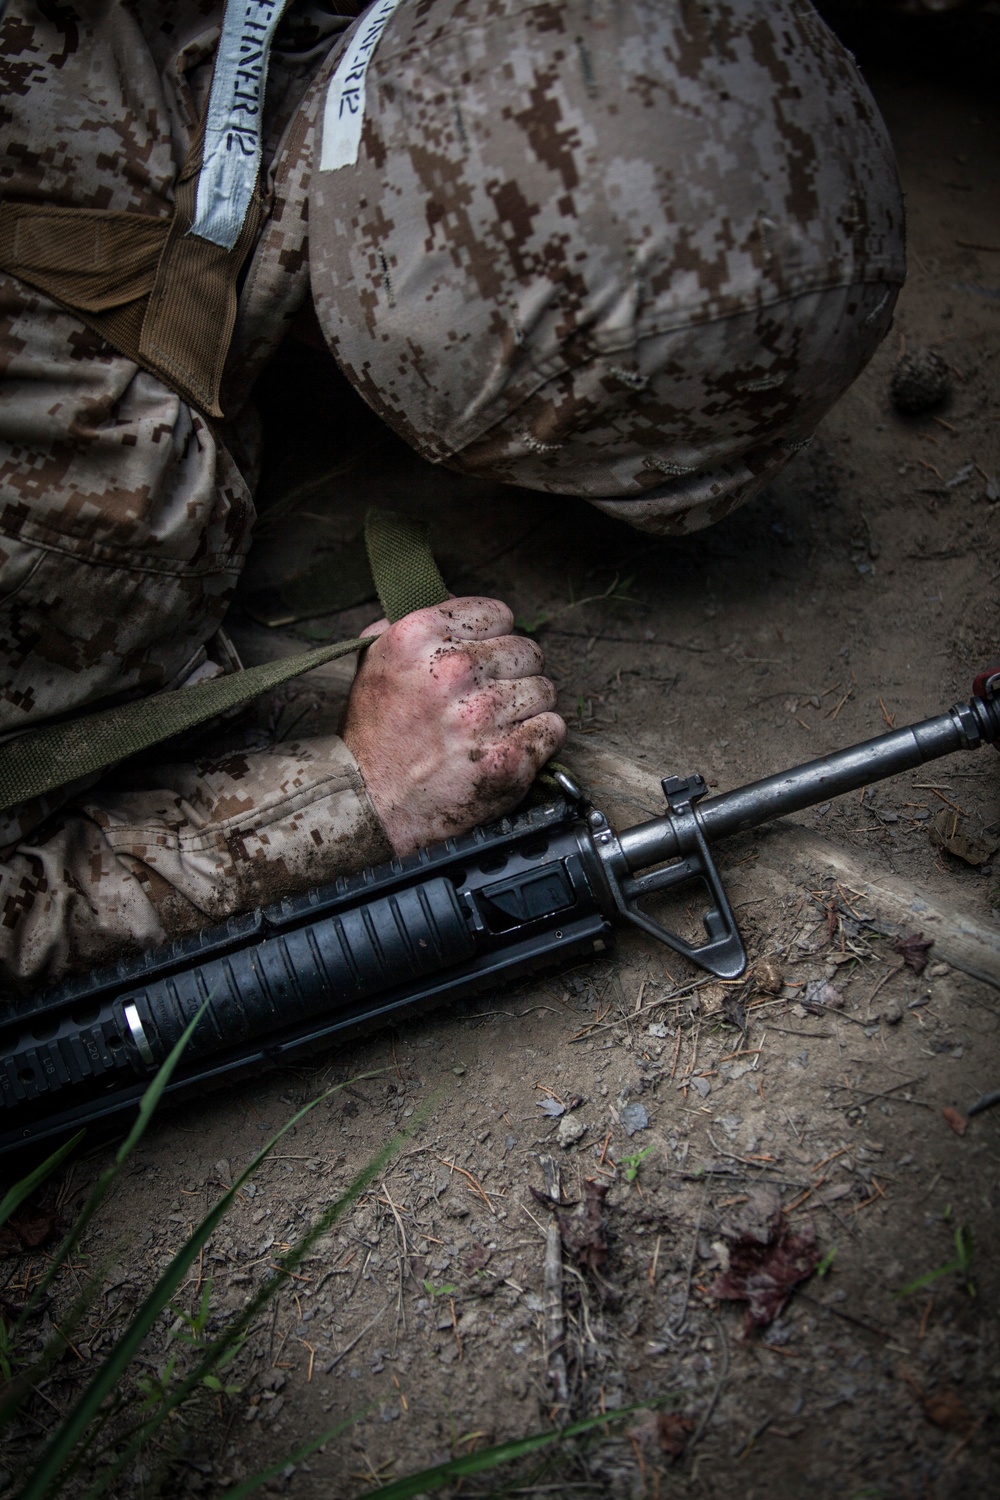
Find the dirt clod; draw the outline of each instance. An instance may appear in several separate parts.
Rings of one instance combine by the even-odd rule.
[[[764,957],[756,962],[753,969],[753,978],[758,988],[766,993],[773,995],[780,994],[785,981],[783,969],[776,959],[772,957]]]
[[[948,367],[944,359],[936,350],[929,348],[915,348],[900,357],[893,372],[890,389],[893,403],[899,413],[911,416],[918,415],[945,404],[950,392],[950,379]]]

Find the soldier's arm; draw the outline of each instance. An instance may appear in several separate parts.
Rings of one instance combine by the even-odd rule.
[[[538,674],[537,648],[509,637],[510,615],[490,601],[459,601],[383,630],[353,689],[345,733],[277,746],[269,751],[112,774],[104,782],[0,814],[0,971],[5,987],[28,991],[74,968],[87,967],[388,857],[510,804],[559,737],[562,725],[550,714],[552,689]],[[211,429],[160,383],[111,351],[54,303],[0,276],[0,320],[5,324],[6,365],[0,385],[0,547],[5,555],[0,606],[0,733],[172,684],[197,664],[225,609],[249,539],[253,508],[243,480]]]

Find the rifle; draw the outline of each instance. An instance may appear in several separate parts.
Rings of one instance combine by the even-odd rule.
[[[17,1014],[0,1028],[0,1154],[33,1145],[91,1122],[110,1120],[137,1105],[151,1078],[202,1004],[206,1007],[167,1092],[192,1094],[224,1078],[309,1054],[331,1041],[491,988],[561,961],[579,961],[607,949],[617,920],[626,919],[716,977],[734,979],[747,967],[746,950],[712,855],[713,842],[952,753],[1000,741],[1000,665],[977,676],[972,698],[942,714],[711,798],[701,775],[664,778],[665,814],[618,833],[562,769],[552,772],[549,800],[427,849],[253,912],[135,959],[120,961],[19,1005]],[[706,890],[705,942],[688,942],[640,907],[642,900],[697,880]]]

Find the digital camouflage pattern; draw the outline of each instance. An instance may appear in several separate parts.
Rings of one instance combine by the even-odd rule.
[[[272,62],[266,153],[273,206],[244,284],[225,400],[234,420],[220,431],[155,378],[118,354],[69,313],[8,275],[0,277],[0,733],[6,736],[52,717],[194,680],[235,664],[219,629],[251,539],[253,449],[239,416],[246,393],[307,294],[306,198],[316,100],[322,97],[323,69],[347,21],[321,7],[298,6],[281,30]],[[132,948],[139,948],[390,855],[352,755],[333,737],[191,765],[144,768],[141,777],[48,797],[0,816],[0,975],[14,993]],[[34,6],[17,0],[7,8],[0,37],[0,182],[9,198],[170,214],[173,173],[186,155],[208,92],[221,4]]]
[[[314,173],[310,194],[310,274],[319,320],[341,366],[372,407],[425,457],[459,469],[543,490],[580,494],[653,531],[688,530],[717,519],[754,494],[810,435],[883,338],[904,272],[902,198],[885,126],[851,59],[805,0],[418,0],[398,6],[367,66],[364,122],[357,164]]]
[[[0,272],[0,736],[231,667],[221,626],[253,527],[254,425],[245,399],[312,287],[337,356],[373,406],[431,457],[553,490],[579,488],[645,526],[699,525],[748,498],[859,369],[886,327],[902,267],[898,194],[880,122],[852,67],[805,4],[512,4],[507,0],[405,0],[375,55],[377,116],[365,123],[361,165],[316,181],[317,121],[355,0],[294,0],[276,35],[264,119],[265,223],[246,273],[222,392],[226,423],[214,423],[40,292]],[[124,773],[0,814],[0,972],[8,995],[388,856],[388,846],[350,752],[333,736],[225,758]],[[222,0],[77,0],[73,7],[10,0],[0,28],[0,190],[9,200],[171,215],[173,186],[209,94]],[[508,61],[494,69],[487,46],[501,46]]]

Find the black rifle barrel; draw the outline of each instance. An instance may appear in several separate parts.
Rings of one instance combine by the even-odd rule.
[[[1000,700],[973,699],[941,714],[705,800],[697,804],[703,831],[710,842],[805,809],[962,749],[971,750],[1000,738]],[[620,834],[621,849],[633,874],[680,853],[677,836],[669,818],[660,817]]]

